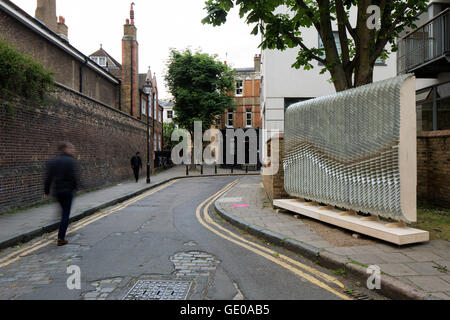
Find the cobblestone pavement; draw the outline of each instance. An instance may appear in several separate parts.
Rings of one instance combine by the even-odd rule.
[[[208,276],[217,269],[217,265],[221,262],[216,260],[213,256],[207,253],[195,251],[187,252],[178,253],[169,259],[174,264],[176,272],[176,276],[182,277],[185,276]]]
[[[29,294],[38,289],[53,284],[61,279],[62,274],[65,282],[67,266],[80,264],[82,255],[91,248],[75,244],[70,244],[57,250],[54,248],[51,250],[39,250],[33,254],[24,256],[20,259],[20,263],[14,263],[0,269],[0,300],[7,300],[14,299]],[[3,252],[6,254],[12,251],[12,248]],[[72,241],[76,241],[78,237],[74,237]],[[34,242],[39,241],[37,238]]]
[[[348,231],[307,218],[296,216],[282,210],[273,210],[266,196],[261,181],[261,177],[246,177],[241,179],[241,182],[219,200],[221,207],[229,213],[249,223],[277,233],[296,240],[347,258],[355,263],[366,265],[378,265],[383,272],[400,280],[405,283],[431,294],[436,297],[444,299],[450,299],[450,242],[442,240],[433,240],[427,243],[403,246],[397,246],[375,239],[358,236]]]

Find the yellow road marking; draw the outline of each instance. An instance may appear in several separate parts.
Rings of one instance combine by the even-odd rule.
[[[212,232],[219,236],[244,248],[269,260],[277,264],[290,271],[313,284],[322,288],[345,300],[352,300],[352,299],[340,292],[334,289],[310,275],[278,259],[272,255],[268,254],[261,250],[252,247],[248,245],[243,242],[236,240],[218,231],[206,223],[201,216],[201,208],[207,203],[208,203],[204,210],[205,214],[213,202],[232,187],[239,180],[235,180],[235,181],[228,185],[223,189],[203,202],[197,207],[196,214],[197,220],[205,227]],[[319,275],[318,270],[315,270],[314,274]],[[308,271],[312,270],[314,268],[307,267]],[[302,264],[296,264],[300,267],[305,266]],[[327,276],[326,279],[332,280],[331,277]],[[323,277],[323,273],[320,273],[321,277]],[[249,241],[242,239],[246,241],[245,242],[249,243]],[[334,280],[333,283],[337,283]]]
[[[68,230],[67,234],[70,234],[83,228],[103,218],[123,209],[128,206],[159,191],[168,187],[179,180],[174,180],[172,181],[150,190],[134,198],[133,198],[111,208],[93,215],[76,223]],[[48,240],[48,238],[56,236],[57,232],[51,232],[47,237],[47,239],[43,239],[29,246],[16,251],[4,257],[0,258],[0,268],[4,267],[13,263],[18,260],[22,257],[27,255],[33,252],[54,242],[54,240]]]
[[[340,281],[334,277],[299,262],[291,258],[280,253],[277,253],[279,258],[297,266],[319,277],[328,282],[335,284],[343,289],[346,287]],[[208,212],[206,206],[204,210],[205,219],[208,223],[212,224],[216,227],[225,232],[229,234],[235,238],[243,242],[253,246],[257,248],[270,254],[274,254],[274,251],[270,249],[260,245],[257,243],[252,242],[237,235],[221,226],[212,220]]]

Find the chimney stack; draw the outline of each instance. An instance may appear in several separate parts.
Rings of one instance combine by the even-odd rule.
[[[261,72],[261,54],[255,54],[254,61],[254,66],[255,72]]]
[[[134,3],[131,3],[130,19],[126,19],[126,23],[124,26],[124,35],[122,41],[122,95],[121,93],[123,111],[133,116],[136,116],[138,108],[140,102],[139,93],[138,53],[137,29],[134,23]]]
[[[37,0],[37,5],[35,13],[35,17],[48,27],[51,30],[56,33],[58,33],[58,30],[56,14],[56,0]]]
[[[58,35],[64,39],[65,41],[69,42],[68,35],[68,28],[66,24],[65,23],[65,18],[61,16],[60,15],[58,20],[57,27],[57,31]]]

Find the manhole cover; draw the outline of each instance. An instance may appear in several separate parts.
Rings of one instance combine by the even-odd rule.
[[[128,293],[122,300],[186,300],[188,294],[191,287],[191,281],[177,281],[155,280],[138,280],[132,288]]]

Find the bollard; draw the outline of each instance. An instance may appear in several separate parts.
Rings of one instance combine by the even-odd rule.
[[[216,176],[218,172],[218,168],[216,164],[215,166],[215,172]]]
[[[232,165],[231,170],[231,174],[235,173],[234,172],[234,167]]]
[[[187,164],[186,166],[186,176],[190,175],[189,174],[189,168]]]
[[[246,174],[248,174],[248,165],[246,165]]]
[[[201,165],[201,175],[203,175],[203,165]]]

